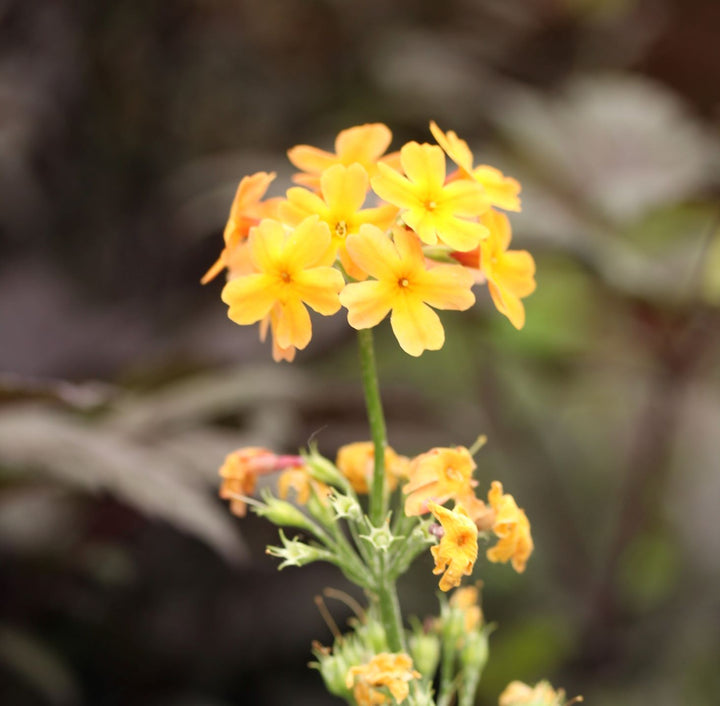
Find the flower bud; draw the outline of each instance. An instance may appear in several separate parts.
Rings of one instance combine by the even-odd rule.
[[[312,530],[312,525],[304,514],[296,507],[287,501],[281,500],[267,493],[263,498],[265,504],[261,506],[257,506],[253,508],[254,512],[258,515],[267,519],[274,524],[279,526],[296,527],[309,530]]]

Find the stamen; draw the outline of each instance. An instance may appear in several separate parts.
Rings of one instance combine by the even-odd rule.
[[[398,283],[400,287],[405,288],[409,286],[409,282],[407,278],[401,278],[398,282]]]
[[[347,233],[347,225],[345,221],[338,221],[335,226],[335,232],[338,237],[344,238]]]
[[[284,272],[281,272],[280,277],[282,281],[286,283],[290,282],[291,278],[290,274],[286,271],[282,271]]]

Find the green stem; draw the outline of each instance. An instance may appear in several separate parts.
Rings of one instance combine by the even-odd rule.
[[[375,360],[372,329],[368,329],[358,330],[361,372],[369,424],[375,451],[374,456],[374,470],[371,489],[369,510],[371,523],[376,527],[381,526],[387,513],[387,496],[385,488],[385,449],[387,444],[385,423],[379,389]]]
[[[380,394],[375,359],[372,329],[358,330],[361,374],[372,441],[374,446],[374,466],[369,505],[369,517],[373,526],[380,527],[385,522],[388,511],[388,497],[385,480],[385,451],[387,444],[386,428]],[[380,554],[377,567],[376,584],[378,605],[389,649],[394,652],[406,652],[405,639],[395,581],[390,578],[385,556]]]
[[[407,651],[401,619],[400,609],[395,582],[388,579],[385,570],[385,562],[384,557],[381,561],[381,570],[384,575],[378,586],[378,600],[381,617],[388,645],[391,652],[398,653]]]

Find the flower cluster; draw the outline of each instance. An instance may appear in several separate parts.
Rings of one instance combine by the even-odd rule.
[[[386,154],[393,135],[385,125],[377,123],[348,128],[337,136],[334,154],[305,144],[288,150],[289,160],[301,171],[293,178],[298,185],[288,189],[284,197],[264,199],[275,174],[260,172],[241,180],[224,233],[224,249],[201,281],[208,282],[225,268],[228,280],[221,294],[231,320],[242,325],[259,323],[262,340],[271,330],[274,360],[290,360],[311,341],[312,325],[308,308],[327,317],[345,307],[349,324],[356,329],[374,328],[389,314],[392,329],[402,349],[413,356],[444,346],[444,328],[435,310],[467,310],[476,302],[472,286],[486,282],[495,307],[517,328],[524,326],[525,314],[522,300],[535,289],[533,257],[525,251],[509,250],[511,232],[508,218],[500,210],[519,211],[519,183],[487,165],[473,166],[473,156],[467,144],[452,132],[443,133],[433,121],[431,131],[438,144],[406,143],[399,152]],[[456,166],[448,175],[446,157]]]

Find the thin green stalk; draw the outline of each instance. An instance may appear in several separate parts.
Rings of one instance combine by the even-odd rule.
[[[407,651],[400,614],[400,609],[395,582],[387,579],[387,574],[385,570],[385,560],[381,557],[381,570],[383,574],[383,578],[379,583],[377,592],[381,618],[386,635],[388,646],[391,652],[398,653]]]
[[[385,479],[385,449],[387,445],[386,429],[379,388],[375,359],[372,329],[358,330],[361,373],[371,436],[375,451],[374,458],[374,470],[370,498],[370,520],[375,527],[381,526],[387,514],[387,499]]]

